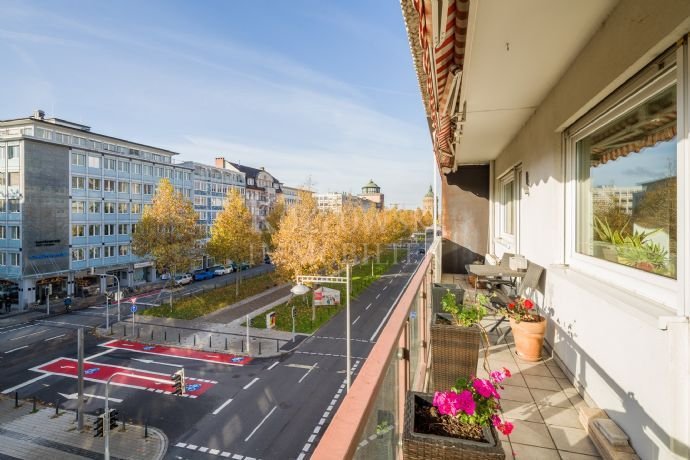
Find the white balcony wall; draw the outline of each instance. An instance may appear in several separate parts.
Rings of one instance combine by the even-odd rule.
[[[632,445],[643,459],[688,458],[689,431],[688,372],[688,324],[682,322],[673,324],[665,331],[657,326],[662,317],[676,315],[683,301],[679,294],[677,305],[663,306],[644,296],[582,271],[560,265],[567,262],[565,158],[563,136],[564,130],[637,72],[690,31],[690,2],[631,0],[620,2],[590,41],[581,51],[526,124],[494,161],[494,180],[519,163],[529,175],[528,195],[521,196],[519,222],[520,252],[547,269],[544,306],[550,319],[547,339],[570,373],[596,405],[606,410],[631,438]],[[681,269],[676,289],[690,291]],[[679,208],[687,209],[690,200],[687,190],[679,202]]]

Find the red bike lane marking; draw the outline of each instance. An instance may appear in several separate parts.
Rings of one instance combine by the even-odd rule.
[[[143,371],[136,369],[86,361],[84,365],[84,380],[104,383],[117,372],[125,372],[127,375],[119,374],[112,378],[111,383],[115,385],[161,393],[170,394],[173,389],[171,374],[160,373],[151,371]],[[32,371],[77,378],[77,361],[69,358],[57,358],[57,359],[31,369]],[[212,387],[216,382],[204,379],[199,379],[191,377],[185,377],[186,397],[196,398]],[[169,382],[154,382],[140,377],[153,378]]]
[[[99,345],[104,347],[128,350],[141,353],[146,353],[156,355],[203,361],[216,364],[221,364],[239,366],[243,366],[249,363],[252,358],[246,356],[242,356],[224,353],[211,352],[207,352],[185,348],[141,343],[124,340],[113,340]]]

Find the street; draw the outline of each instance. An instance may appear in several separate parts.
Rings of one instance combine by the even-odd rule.
[[[115,371],[124,370],[130,375],[114,378],[110,390],[110,405],[119,409],[120,417],[133,422],[157,427],[167,434],[169,443],[166,458],[199,459],[215,455],[238,459],[299,459],[308,458],[345,394],[345,311],[342,311],[294,351],[277,358],[246,358],[220,353],[193,354],[175,347],[145,347],[125,341],[98,339],[91,333],[85,333],[85,394],[89,397],[84,409],[91,414],[103,406],[104,380]],[[20,399],[35,397],[46,402],[59,403],[63,409],[76,409],[76,332],[78,327],[91,328],[104,325],[104,309],[99,306],[65,315],[0,328],[0,362],[4,371],[0,377],[0,390],[8,396],[18,391]],[[399,263],[361,293],[351,304],[353,381],[376,340],[394,304],[423,256],[414,253],[407,263]],[[171,374],[183,366],[186,378],[187,393],[184,398],[171,395],[168,387],[145,381],[141,376],[168,379]],[[128,319],[128,303],[122,307],[122,320]],[[117,314],[114,307],[110,312],[110,321],[116,321]],[[199,282],[183,289],[198,289]]]

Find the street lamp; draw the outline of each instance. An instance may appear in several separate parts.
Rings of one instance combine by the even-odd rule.
[[[325,283],[346,284],[346,387],[349,392],[351,381],[351,335],[350,308],[350,287],[351,269],[350,264],[346,264],[346,277],[318,276],[314,276],[300,275],[296,276],[296,280],[297,284],[291,288],[291,292],[296,295],[304,295],[311,289],[303,284],[305,283]]]

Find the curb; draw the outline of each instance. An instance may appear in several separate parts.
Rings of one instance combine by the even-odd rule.
[[[161,446],[158,455],[154,458],[157,460],[162,460],[167,452],[169,446],[169,442],[168,438],[163,431],[157,428],[153,427],[147,427],[150,434],[152,433],[157,436],[158,436],[161,442]]]

